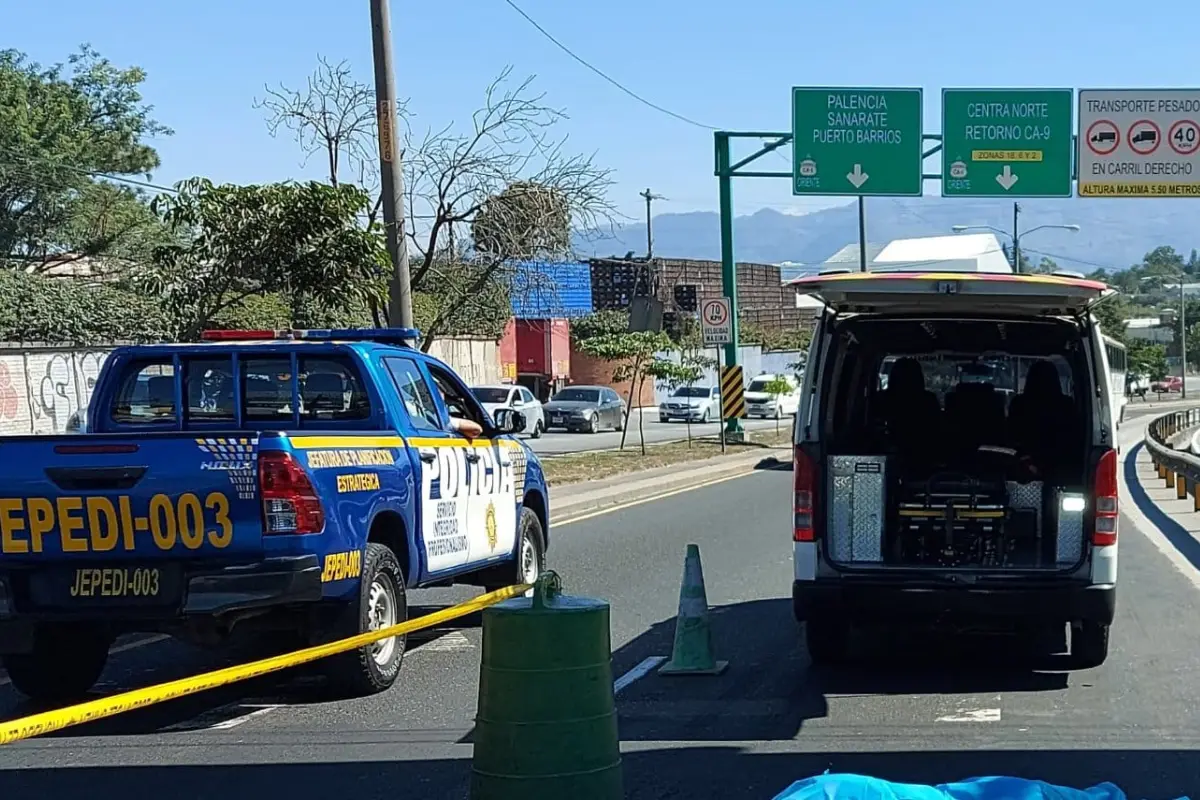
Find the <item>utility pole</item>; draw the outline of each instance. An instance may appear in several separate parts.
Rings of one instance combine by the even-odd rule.
[[[652,217],[651,211],[652,201],[657,200],[665,199],[664,196],[653,194],[648,187],[639,195],[646,200],[646,224],[647,246],[647,260],[652,260],[653,256]]]
[[[411,280],[405,231],[406,218],[401,157],[397,146],[396,125],[396,97],[393,71],[389,0],[370,0],[376,102],[381,176],[382,210],[385,227],[386,243],[393,269],[389,290],[388,324],[393,327],[412,328],[414,324],[412,307]]]
[[[1020,233],[1018,228],[1020,209],[1019,203],[1013,202],[1013,230],[1012,234],[1013,244],[1013,269],[1014,273],[1021,273],[1020,250]]]

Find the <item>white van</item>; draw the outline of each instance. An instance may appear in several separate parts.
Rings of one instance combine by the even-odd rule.
[[[1104,341],[1090,308],[1116,293],[1102,282],[1058,275],[935,273],[842,273],[801,277],[793,285],[827,304],[813,337],[794,436],[794,612],[805,625],[808,650],[816,663],[843,658],[851,629],[861,625],[926,622],[974,629],[993,626],[1045,631],[1070,624],[1072,661],[1084,668],[1105,661],[1116,596],[1118,503],[1116,427]]]

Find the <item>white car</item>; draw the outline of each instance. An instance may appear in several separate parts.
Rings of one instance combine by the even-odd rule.
[[[539,438],[546,429],[545,418],[542,405],[526,387],[513,385],[472,386],[472,392],[490,416],[497,410],[504,408],[513,409],[522,413],[526,421],[525,428],[518,433],[527,433],[534,439]]]
[[[659,420],[663,423],[679,420],[707,423],[711,420],[721,420],[720,391],[718,387],[680,387],[659,406]]]
[[[800,404],[800,383],[791,375],[761,374],[752,379],[744,394],[746,402],[746,412],[748,417],[756,417],[778,419],[796,414]],[[788,392],[777,395],[768,392],[767,388],[776,378],[782,378],[790,387]]]

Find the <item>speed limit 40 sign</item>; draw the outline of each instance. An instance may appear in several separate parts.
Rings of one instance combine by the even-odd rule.
[[[705,345],[719,345],[732,343],[731,306],[729,298],[706,299],[702,304],[700,312],[703,341]]]

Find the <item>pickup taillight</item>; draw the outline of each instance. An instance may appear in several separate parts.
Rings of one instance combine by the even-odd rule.
[[[283,452],[264,452],[259,454],[258,467],[259,485],[263,508],[264,534],[311,534],[323,532],[325,517],[321,502],[308,475],[291,454]]]

